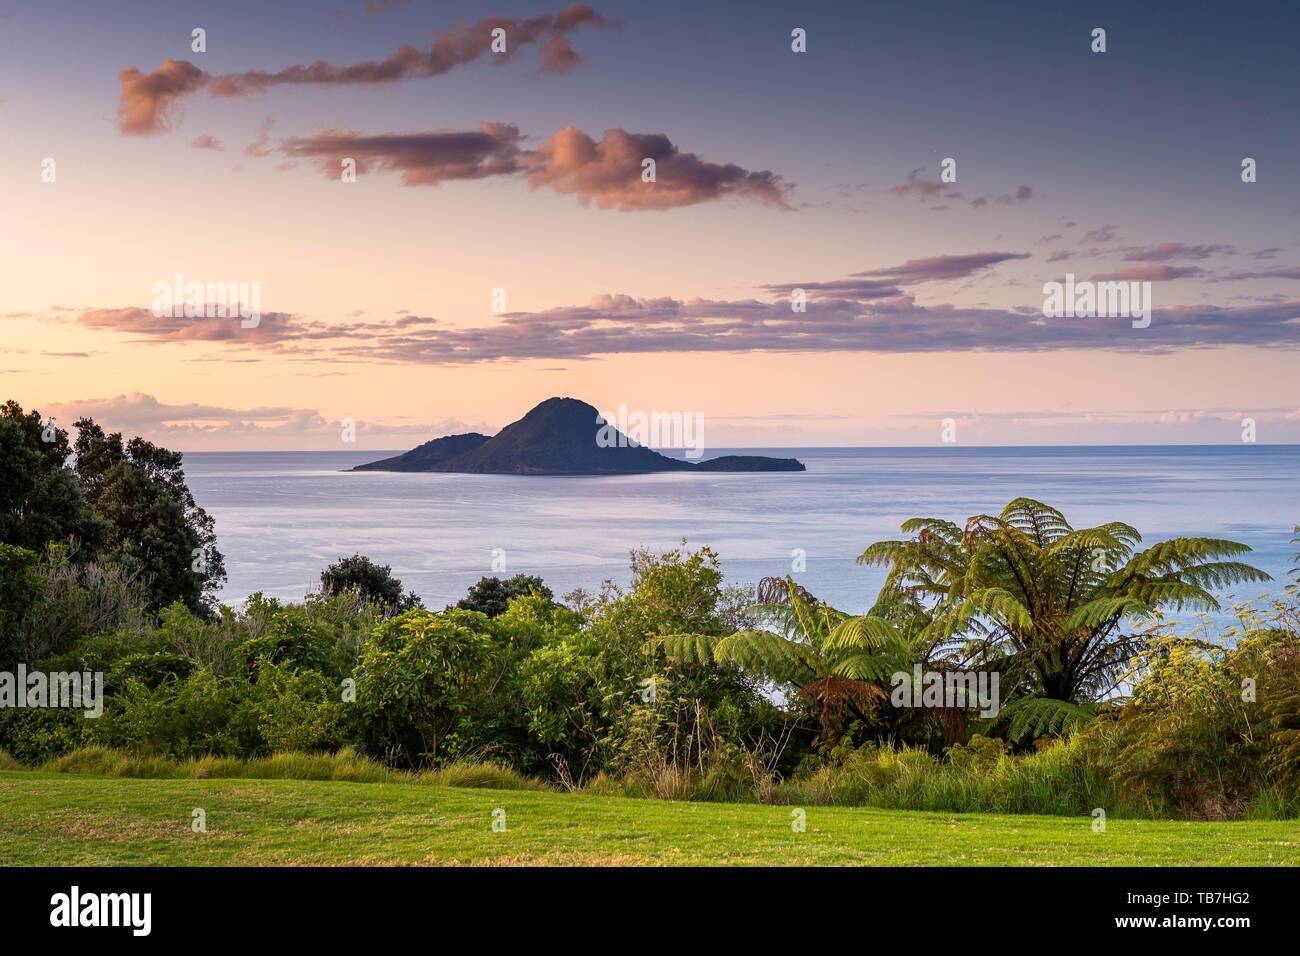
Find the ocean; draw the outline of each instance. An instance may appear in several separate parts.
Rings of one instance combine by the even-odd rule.
[[[187,453],[184,464],[194,497],[213,515],[229,578],[220,599],[234,605],[256,592],[292,601],[317,588],[322,568],[357,551],[387,565],[434,610],[456,601],[483,574],[540,574],[558,597],[578,587],[595,591],[606,579],[625,584],[631,549],[708,545],[718,553],[728,583],[752,584],[765,575],[786,575],[799,552],[806,558],[796,580],[815,595],[848,612],[868,609],[883,579],[883,569],[859,567],[853,559],[873,541],[899,537],[898,525],[911,516],[932,516],[962,522],[971,515],[997,512],[1012,498],[1027,495],[1059,508],[1076,528],[1118,519],[1138,528],[1146,544],[1177,535],[1225,536],[1255,549],[1245,560],[1273,575],[1275,581],[1222,595],[1232,601],[1281,592],[1300,546],[1290,543],[1300,514],[1300,445],[1191,446],[736,449],[715,452],[799,457],[808,467],[806,473],[670,474],[606,477],[530,477],[439,474],[349,473],[346,468],[397,453],[390,451]]]

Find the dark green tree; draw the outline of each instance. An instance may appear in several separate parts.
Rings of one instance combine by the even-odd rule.
[[[382,605],[397,614],[424,606],[418,596],[413,591],[403,592],[402,582],[392,575],[391,566],[377,564],[364,555],[356,554],[350,557],[341,559],[328,567],[321,573],[322,595],[332,597],[347,591],[357,592],[370,603]]]
[[[7,666],[10,662],[17,635],[16,628],[23,615],[36,605],[41,595],[41,579],[37,571],[38,556],[30,550],[0,543],[0,664]]]
[[[37,411],[25,412],[15,401],[8,401],[0,410],[0,541],[40,553],[48,542],[68,543],[71,538],[85,554],[96,550],[102,542],[106,529],[93,513],[74,474],[65,464],[71,453],[67,432],[41,417]]]
[[[178,601],[196,612],[208,612],[225,577],[224,558],[216,547],[214,520],[197,504],[185,481],[181,455],[136,436],[125,443],[120,433],[108,434],[91,419],[83,418],[74,423],[77,430],[75,471],[87,500],[107,529],[104,557],[139,571],[149,590],[151,607],[157,609]]]
[[[465,597],[455,605],[457,609],[478,611],[490,617],[495,617],[505,613],[512,598],[526,596],[535,591],[548,602],[553,601],[553,594],[540,577],[522,574],[503,580],[494,576],[485,576],[472,586]]]

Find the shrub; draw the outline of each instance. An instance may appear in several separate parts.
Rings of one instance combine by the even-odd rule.
[[[0,663],[8,664],[11,659],[17,659],[18,642],[17,625],[23,617],[38,601],[42,592],[42,582],[37,570],[38,557],[35,552],[22,548],[0,543]]]
[[[103,716],[89,723],[88,734],[95,743],[145,754],[157,754],[175,757],[196,757],[204,754],[233,755],[253,754],[265,748],[257,723],[257,711],[250,706],[239,685],[222,681],[206,669],[199,669],[183,680],[169,679],[152,689],[138,679],[128,680],[124,691],[112,698]]]
[[[74,749],[89,739],[89,733],[96,721],[86,719],[82,711],[59,709],[0,708],[0,747],[25,765],[36,765]]]
[[[522,741],[522,715],[510,682],[518,656],[527,650],[501,638],[485,616],[476,612],[450,611],[439,614],[413,610],[381,624],[364,647],[356,673],[357,703],[362,713],[362,736],[367,750],[408,767],[434,765],[485,752],[510,741]]]
[[[521,574],[503,580],[494,576],[484,576],[468,590],[468,594],[455,605],[458,609],[482,612],[491,618],[505,613],[512,599],[534,594],[541,597],[548,605],[552,602],[553,594],[540,577]]]
[[[1266,801],[1273,808],[1294,802],[1300,794],[1300,636],[1285,628],[1252,626],[1257,620],[1247,614],[1245,630],[1236,637],[1236,647],[1221,647],[1185,638],[1168,638],[1158,643],[1142,669],[1142,677],[1127,705],[1085,729],[1084,742],[1109,768],[1120,798],[1149,815],[1220,819],[1240,817],[1269,791]]]
[[[392,575],[390,566],[377,564],[365,556],[355,554],[348,558],[341,559],[328,567],[321,574],[322,595],[328,598],[351,592],[391,613],[399,613],[423,607],[415,592],[403,593],[402,582]]]

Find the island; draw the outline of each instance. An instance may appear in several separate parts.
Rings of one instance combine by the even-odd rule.
[[[567,397],[554,397],[543,402],[492,437],[475,432],[433,439],[403,454],[356,466],[350,471],[373,471],[575,476],[637,474],[663,472],[803,472],[807,467],[797,459],[731,455],[695,462],[669,457],[632,441],[601,419],[599,411],[587,402]],[[597,442],[599,432],[616,435],[616,440]]]

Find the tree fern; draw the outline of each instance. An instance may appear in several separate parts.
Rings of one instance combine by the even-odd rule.
[[[1072,527],[1062,512],[1032,498],[1016,498],[998,513],[972,516],[962,526],[937,518],[913,518],[901,525],[910,538],[872,544],[857,561],[888,568],[878,607],[906,599],[925,602],[928,621],[922,629],[938,653],[964,654],[972,666],[988,668],[995,660],[1018,680],[1028,681],[1039,696],[1078,705],[1114,691],[1126,658],[1163,610],[1211,610],[1219,607],[1215,593],[1236,584],[1269,580],[1265,573],[1236,559],[1250,550],[1246,545],[1220,539],[1188,537],[1164,540],[1140,551],[1141,535],[1133,526],[1116,521],[1078,530]]]
[[[1007,735],[1013,741],[1032,739],[1049,734],[1063,734],[1088,722],[1098,711],[1095,703],[1081,704],[1041,697],[1016,699],[1002,707],[999,716],[1008,721]]]

